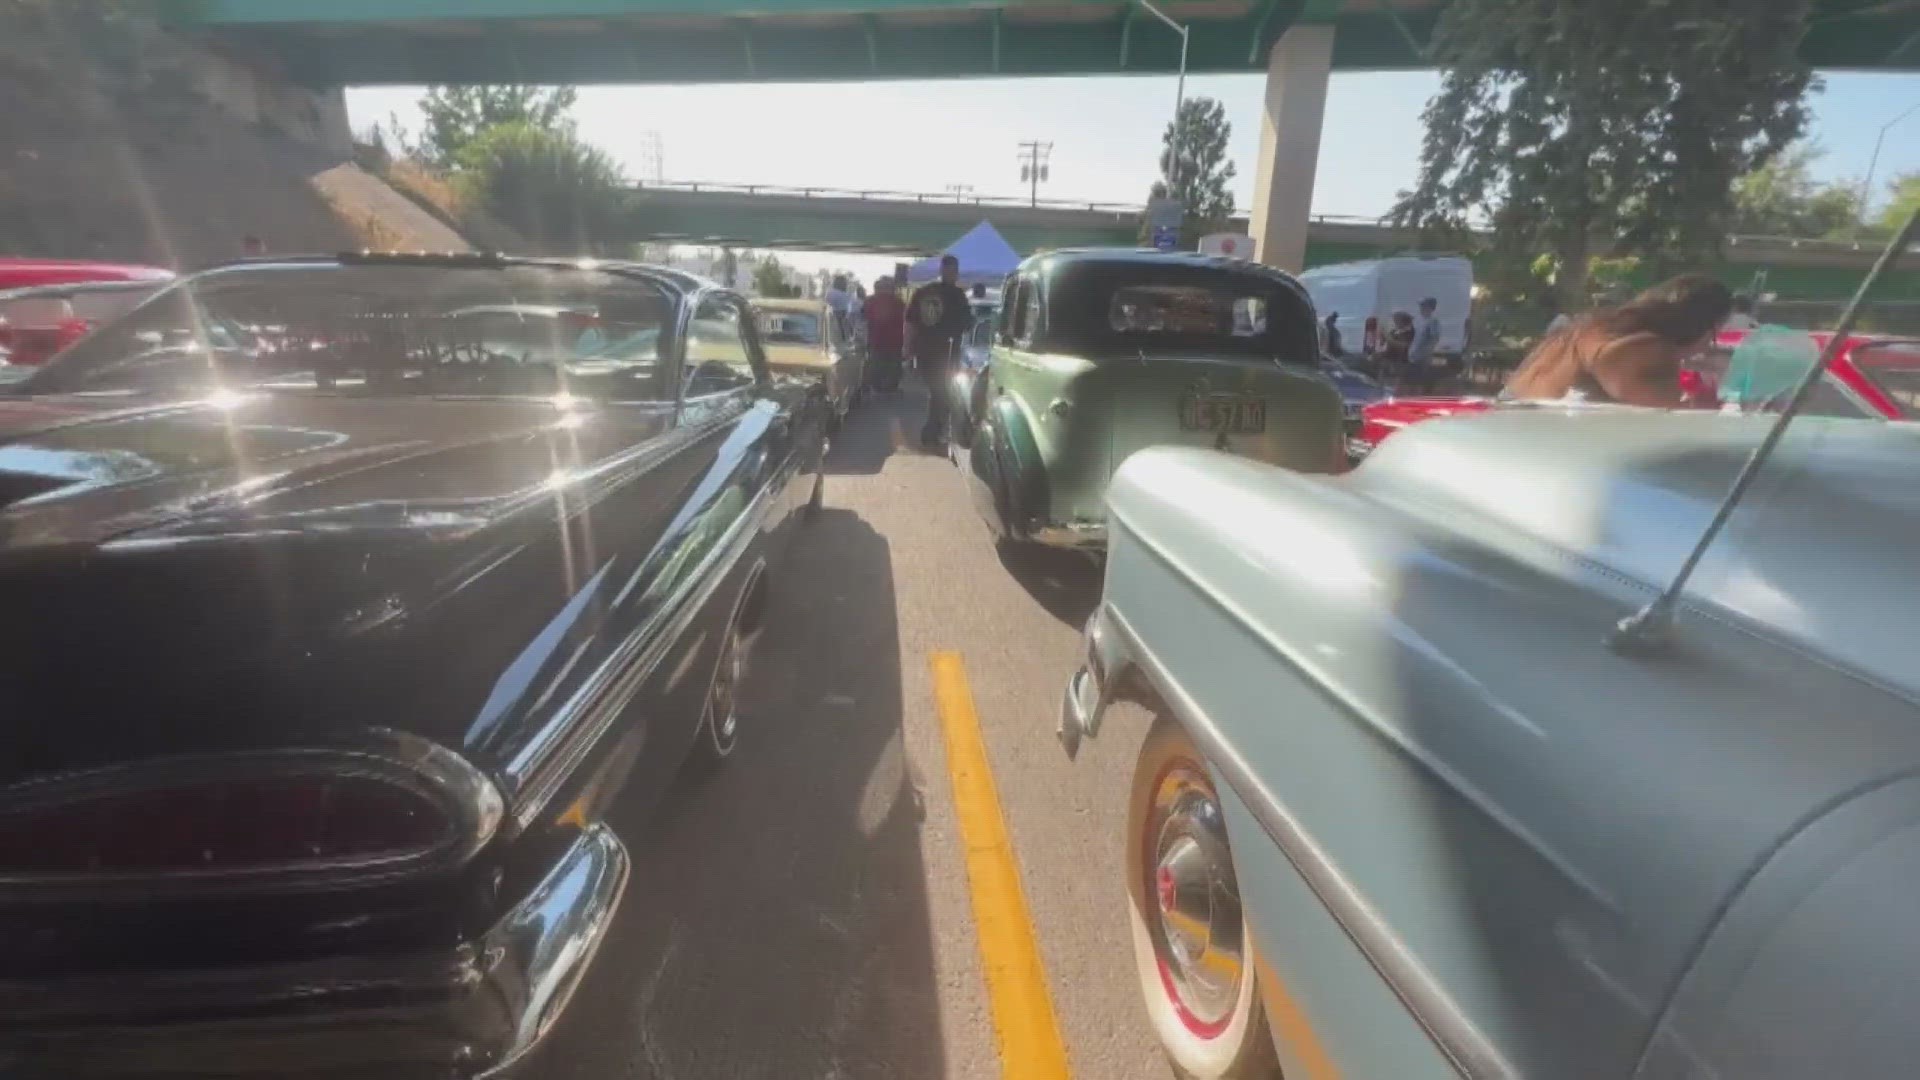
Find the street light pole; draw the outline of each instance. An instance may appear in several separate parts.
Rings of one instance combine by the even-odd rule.
[[[1184,84],[1187,66],[1190,31],[1186,25],[1173,19],[1148,0],[1138,0],[1141,6],[1181,36],[1181,51],[1176,90],[1176,105],[1174,121],[1174,137],[1168,178],[1170,187],[1177,178],[1178,156],[1183,128],[1182,110],[1184,102]]]
[[[1867,170],[1862,182],[1856,225],[1856,232],[1864,226],[1871,192],[1871,184],[1885,136],[1891,128],[1920,109],[1920,102],[1916,102],[1882,126],[1878,132]]]

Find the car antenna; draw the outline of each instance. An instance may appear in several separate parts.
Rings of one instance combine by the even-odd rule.
[[[1838,351],[1845,346],[1865,300],[1879,280],[1896,265],[1920,223],[1920,209],[1915,209],[1882,252],[1846,306],[1819,358],[1805,371],[1772,427],[1747,459],[1715,513],[1669,585],[1649,604],[1617,623],[1605,640],[1615,652],[1631,655],[1654,655],[1662,653],[1670,646],[1678,598],[1695,569],[1770,456]]]

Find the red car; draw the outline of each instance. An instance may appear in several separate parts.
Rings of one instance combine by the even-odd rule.
[[[175,278],[171,271],[147,266],[63,260],[0,258],[0,359],[11,365],[38,365],[89,332],[93,326],[135,305]]]
[[[0,292],[39,286],[94,282],[124,282],[145,281],[161,283],[172,280],[175,275],[171,270],[149,266],[88,261],[24,258],[0,258]]]
[[[1836,355],[1805,408],[1807,414],[1857,418],[1920,419],[1920,340],[1854,334]],[[1357,460],[1399,429],[1426,419],[1484,411],[1494,406],[1494,397],[1454,394],[1447,396],[1390,397],[1362,408],[1359,430],[1349,441],[1349,456]],[[1679,377],[1687,402],[1703,407],[1716,405],[1719,380],[1735,347],[1744,339],[1746,331],[1722,331],[1713,346],[1691,362]],[[1809,334],[1822,350],[1833,336],[1824,331]]]

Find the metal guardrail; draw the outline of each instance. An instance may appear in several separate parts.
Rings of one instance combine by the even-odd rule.
[[[638,190],[661,190],[773,196],[796,198],[848,199],[879,202],[972,206],[987,208],[1034,208],[1083,211],[1137,216],[1146,212],[1145,204],[1003,196],[908,192],[879,189],[859,189],[824,186],[803,186],[695,181],[663,181],[633,185]],[[1376,226],[1382,224],[1378,219],[1355,215],[1313,215],[1313,221]]]

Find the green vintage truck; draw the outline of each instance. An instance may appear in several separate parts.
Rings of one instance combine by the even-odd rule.
[[[1127,456],[1146,446],[1169,444],[1209,448],[1303,471],[1336,472],[1346,468],[1341,396],[1319,369],[1314,310],[1304,289],[1290,275],[1257,264],[1207,256],[1118,249],[1049,252],[1026,259],[1007,280],[985,367],[962,367],[947,389],[956,413],[953,456],[968,474],[976,504],[1000,542],[1100,550],[1106,537],[1105,494],[1109,478]]]

